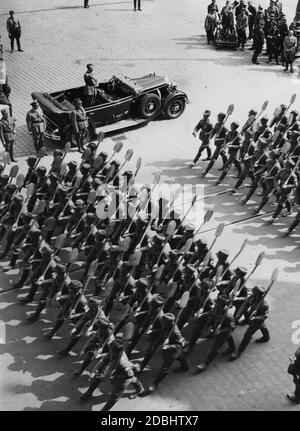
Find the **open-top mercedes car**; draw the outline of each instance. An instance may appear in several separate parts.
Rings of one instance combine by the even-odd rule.
[[[85,141],[93,140],[99,130],[109,131],[106,126],[119,122],[121,128],[125,128],[132,119],[137,124],[150,121],[159,116],[169,119],[178,118],[183,112],[188,101],[187,95],[182,91],[178,90],[176,85],[163,76],[159,76],[154,73],[135,79],[131,79],[122,75],[114,76],[108,82],[100,83],[97,88],[96,94],[92,101],[90,97],[85,96],[85,86],[51,93],[32,92],[32,97],[37,100],[44,113],[46,120],[46,136],[51,139],[60,140],[63,144],[68,141],[74,141],[70,119],[70,112],[75,109],[73,103],[76,98],[80,98],[89,120],[89,126]],[[114,130],[119,128],[114,126]]]

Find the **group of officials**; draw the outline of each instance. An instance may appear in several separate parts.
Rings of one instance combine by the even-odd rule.
[[[76,346],[75,352],[80,350],[82,362],[74,374],[80,376],[87,368],[90,373],[89,388],[81,396],[81,401],[90,398],[97,387],[109,378],[112,388],[103,410],[110,410],[131,384],[136,389],[129,397],[145,396],[155,391],[160,382],[172,371],[174,361],[180,364],[175,373],[189,370],[188,358],[193,350],[201,354],[200,342],[209,343],[208,353],[193,372],[202,373],[221,352],[235,361],[245,350],[256,332],[260,331],[262,336],[255,342],[266,343],[271,338],[265,323],[270,309],[265,298],[276,278],[273,273],[269,285],[256,285],[250,290],[249,279],[263,259],[261,252],[252,270],[233,264],[245,247],[245,242],[238,253],[230,258],[227,250],[212,251],[224,225],[217,226],[214,239],[210,244],[201,237],[201,227],[212,217],[212,210],[206,213],[200,227],[184,223],[186,214],[178,214],[174,208],[174,200],[154,199],[154,191],[159,182],[159,175],[154,177],[152,186],[139,187],[134,183],[141,165],[141,158],[137,160],[135,172],[124,168],[134,153],[128,149],[122,162],[114,158],[123,146],[117,143],[112,156],[103,151],[96,153],[100,140],[88,144],[84,150],[81,163],[74,162],[64,163],[65,154],[69,151],[69,144],[65,148],[65,152],[55,149],[50,170],[41,165],[42,156],[31,156],[27,159],[28,169],[26,175],[18,174],[17,164],[6,174],[3,165],[0,179],[1,209],[0,239],[3,250],[0,258],[9,260],[6,269],[19,267],[19,278],[14,288],[20,290],[26,286],[27,294],[20,300],[24,305],[36,301],[35,311],[27,317],[28,322],[35,322],[51,303],[57,302],[57,315],[50,330],[45,335],[50,340],[64,325],[70,329],[63,348],[57,355],[66,356]],[[153,355],[160,359],[159,371],[154,375],[152,384],[146,389],[143,385],[143,374],[153,367]],[[247,325],[244,334],[238,345],[234,332],[237,325]],[[296,391],[290,396],[293,402],[300,402]]]
[[[274,60],[277,64],[282,63],[285,67],[284,71],[294,72],[293,65],[297,49],[297,40],[295,32],[295,24],[293,21],[288,27],[286,18],[278,1],[274,0],[270,0],[270,4],[268,8],[264,10],[261,6],[255,7],[251,1],[236,1],[232,3],[228,0],[223,8],[220,11],[215,0],[208,7],[208,13],[205,22],[208,43],[214,42],[216,33],[222,29],[221,33],[225,39],[232,40],[237,39],[237,46],[244,50],[247,39],[252,41],[252,46],[250,49],[254,51],[252,58],[252,63],[259,64],[258,59],[265,45],[269,64]]]

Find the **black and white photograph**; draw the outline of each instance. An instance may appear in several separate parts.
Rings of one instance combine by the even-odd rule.
[[[55,412],[80,412],[96,412],[97,429],[144,429],[164,426],[200,429],[202,412],[300,412],[300,0],[0,0],[0,412]]]

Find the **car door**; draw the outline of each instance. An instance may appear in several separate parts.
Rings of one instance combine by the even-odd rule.
[[[114,109],[115,121],[119,121],[131,115],[131,107],[133,98],[132,96],[128,96],[126,97],[115,101]]]
[[[111,101],[113,102],[109,102],[93,106],[86,108],[86,112],[87,116],[91,119],[96,128],[97,127],[98,127],[113,123],[115,120],[115,110],[114,105],[115,101]]]

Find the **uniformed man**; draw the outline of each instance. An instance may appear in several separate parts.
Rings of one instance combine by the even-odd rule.
[[[17,161],[14,157],[14,145],[15,141],[14,137],[15,131],[15,119],[9,116],[9,115],[6,109],[2,109],[1,111],[2,117],[0,121],[0,139],[5,149],[5,151],[9,153],[11,161],[13,162],[17,162]]]
[[[234,360],[241,356],[241,355],[245,350],[251,340],[252,337],[257,330],[260,330],[263,336],[256,340],[257,343],[264,343],[270,341],[270,335],[268,330],[265,324],[265,320],[268,318],[269,308],[268,304],[264,298],[265,288],[264,286],[258,285],[253,288],[252,295],[248,298],[248,302],[246,303],[245,308],[248,309],[244,313],[247,317],[247,321],[249,325],[239,346],[237,350],[232,354],[230,359]]]
[[[27,113],[26,120],[27,126],[29,131],[33,137],[33,142],[37,154],[44,143],[44,137],[45,121],[43,113],[39,108],[38,102],[34,99],[31,103],[32,109]]]
[[[223,148],[225,144],[226,135],[228,131],[224,124],[224,121],[226,117],[226,113],[219,113],[217,117],[217,122],[213,128],[211,132],[210,137],[211,138],[215,137],[215,147],[216,147],[211,159],[202,176],[205,177],[210,170],[214,165],[220,155],[222,159],[224,167],[227,160],[225,152]]]
[[[75,110],[70,113],[70,117],[72,126],[75,136],[76,142],[78,147],[78,151],[82,153],[84,150],[84,145],[85,139],[87,132],[89,123],[88,122],[88,118],[84,109],[82,105],[82,101],[78,98],[74,99],[74,104]]]
[[[226,136],[226,142],[228,150],[229,158],[225,163],[222,169],[223,171],[217,181],[217,185],[221,184],[231,168],[233,163],[238,170],[238,177],[241,173],[240,165],[237,161],[238,154],[240,147],[241,142],[240,137],[238,130],[239,124],[236,122],[232,122],[230,126],[230,130]]]
[[[18,48],[18,51],[23,52],[21,48],[20,40],[21,34],[21,25],[19,21],[15,19],[14,12],[12,9],[10,12],[9,10],[9,17],[7,20],[7,30],[11,45],[11,53],[13,53],[14,49],[14,40],[16,40]]]
[[[204,148],[207,152],[207,158],[203,160],[210,160],[211,156],[211,151],[209,145],[209,137],[213,127],[212,124],[209,119],[211,113],[209,110],[205,110],[203,117],[194,128],[193,134],[196,138],[196,134],[200,131],[199,136],[200,141],[202,142],[199,148],[198,152],[190,166],[191,167],[195,166],[201,156],[201,155],[204,150]]]
[[[93,65],[91,64],[87,64],[87,70],[84,75],[85,86],[84,89],[84,95],[86,99],[87,104],[90,105],[94,104],[96,99],[98,82],[93,73]]]

